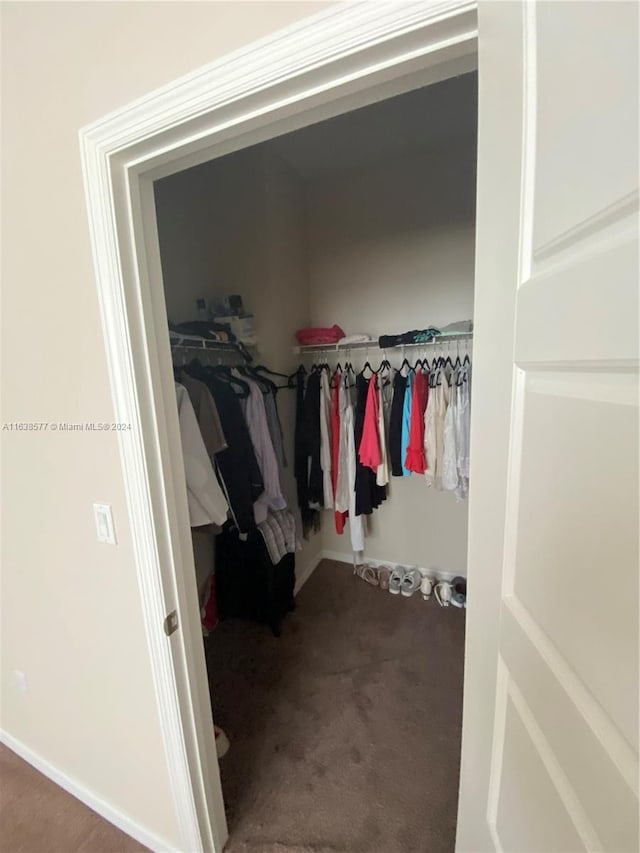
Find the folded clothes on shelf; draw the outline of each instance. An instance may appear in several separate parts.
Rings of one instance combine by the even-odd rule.
[[[428,343],[440,334],[440,330],[434,327],[428,327],[427,329],[421,330],[414,330],[396,335],[383,335],[379,337],[378,344],[380,348],[388,348],[410,344],[423,343]]]
[[[237,337],[233,334],[229,325],[212,321],[196,320],[175,324],[170,324],[170,330],[182,334],[189,334],[196,335],[209,340],[221,342],[235,342]]]
[[[346,337],[344,332],[337,324],[329,328],[306,328],[296,331],[295,335],[298,342],[302,346],[318,344],[336,344],[340,339]]]
[[[343,337],[337,342],[341,346],[347,346],[351,344],[372,342],[376,342],[370,335],[364,334],[354,334]]]

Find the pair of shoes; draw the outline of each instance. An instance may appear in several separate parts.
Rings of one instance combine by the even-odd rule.
[[[406,597],[411,597],[420,587],[422,576],[418,569],[414,567],[406,567],[398,566],[392,570],[389,582],[389,592],[394,595],[401,594]]]

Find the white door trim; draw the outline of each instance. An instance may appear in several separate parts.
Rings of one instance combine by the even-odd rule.
[[[101,119],[80,131],[81,153],[96,279],[116,421],[133,425],[118,435],[143,614],[171,783],[184,849],[222,851],[227,834],[206,683],[181,454],[153,203],[152,179],[326,117],[475,67],[477,51],[477,3],[464,0],[436,2],[370,2],[341,4],[225,57]],[[168,639],[162,627],[166,613],[177,609],[181,628]]]

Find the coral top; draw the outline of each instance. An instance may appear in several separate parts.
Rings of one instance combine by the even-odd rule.
[[[429,394],[428,374],[420,371],[415,374],[412,391],[411,413],[409,443],[406,454],[405,465],[407,470],[424,475],[427,465],[424,448],[424,416]]]
[[[382,450],[380,445],[379,418],[379,410],[380,402],[376,375],[369,380],[361,442],[358,449],[358,453],[361,464],[371,469],[376,473],[382,461]]]

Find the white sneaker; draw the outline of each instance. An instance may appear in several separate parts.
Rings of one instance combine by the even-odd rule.
[[[430,577],[423,574],[421,581],[420,589],[424,600],[428,600],[430,599],[435,581]]]
[[[394,595],[398,595],[400,592],[405,572],[403,567],[397,566],[392,571],[389,580],[389,592]]]
[[[407,568],[402,579],[401,590],[402,595],[406,597],[411,597],[421,585],[422,576],[420,572],[417,568]]]

